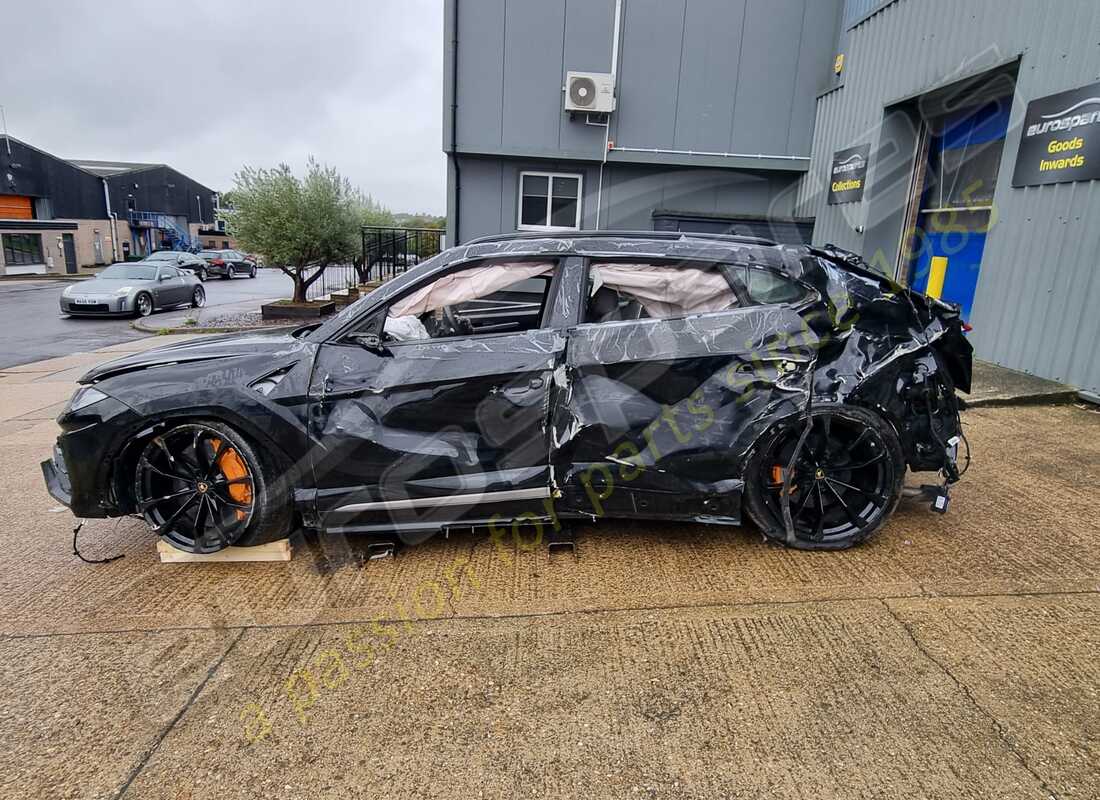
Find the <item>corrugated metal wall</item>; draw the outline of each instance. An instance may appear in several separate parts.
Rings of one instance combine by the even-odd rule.
[[[824,203],[832,152],[862,142],[870,142],[874,153],[886,106],[1012,59],[1020,57],[1012,125],[1006,139],[994,201],[996,221],[987,239],[972,318],[972,341],[982,359],[1100,392],[1100,190],[1100,180],[1014,189],[1010,181],[1021,134],[1019,126],[1027,101],[1100,80],[1100,4],[1092,0],[1063,0],[1047,3],[1019,0],[897,0],[848,31],[844,85],[819,98],[812,148],[813,161],[799,193],[799,214],[818,217],[814,237],[862,252],[865,241],[855,228],[868,224],[868,213],[884,213],[864,203],[830,206]],[[867,188],[875,186],[873,162]]]
[[[806,156],[816,94],[826,86],[840,13],[839,0],[625,0],[623,7],[617,111],[612,116],[611,137],[619,146],[778,155]],[[572,118],[562,109],[562,88],[567,71],[610,72],[615,0],[511,2],[504,0],[463,0],[458,7],[458,151],[534,157],[602,158],[605,130]]]

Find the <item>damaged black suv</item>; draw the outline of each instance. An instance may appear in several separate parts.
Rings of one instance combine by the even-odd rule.
[[[956,390],[970,390],[971,352],[957,308],[903,289],[841,249],[782,245],[747,237],[599,231],[489,237],[448,250],[383,285],[324,323],[287,332],[211,337],[127,356],[89,371],[58,421],[62,429],[52,458],[42,464],[49,492],[80,517],[142,516],[154,532],[179,549],[202,553],[278,539],[298,526],[336,533],[384,533],[414,540],[454,527],[561,529],[575,519],[650,518],[738,525],[746,515],[771,539],[802,548],[841,548],[863,541],[881,527],[899,502],[906,470],[941,472],[943,490],[959,476],[956,460],[961,434]]]

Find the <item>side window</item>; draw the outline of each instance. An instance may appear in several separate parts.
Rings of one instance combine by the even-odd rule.
[[[385,342],[401,342],[507,332],[520,332],[540,327],[545,311],[556,262],[544,261],[528,261],[516,262],[488,261],[445,275],[414,290],[391,305],[384,321],[382,337]]]
[[[728,281],[714,264],[677,264],[594,262],[589,265],[588,299],[584,321],[590,323],[612,322],[650,318],[667,318],[729,309],[738,306],[737,297]]]
[[[750,267],[741,272],[744,277],[747,292],[751,301],[755,304],[765,305],[769,304],[798,303],[806,297],[806,290],[800,285],[786,277],[769,270]]]

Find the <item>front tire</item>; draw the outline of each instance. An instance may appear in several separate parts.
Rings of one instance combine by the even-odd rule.
[[[134,477],[134,494],[137,509],[155,533],[175,548],[188,552],[203,554],[216,552],[230,546],[253,546],[284,538],[288,535],[292,517],[288,491],[270,459],[229,426],[216,421],[201,421],[178,425],[158,434],[146,442],[137,460]]]
[[[196,286],[193,291],[191,303],[191,308],[200,308],[204,306],[206,301],[205,290],[200,286]]]
[[[135,313],[140,317],[147,317],[153,312],[153,301],[151,296],[146,292],[140,292],[135,299]]]
[[[826,406],[812,411],[812,425],[790,476],[788,497],[794,536],[788,538],[782,507],[782,495],[789,462],[806,424],[803,417],[781,424],[762,436],[748,462],[744,473],[746,511],[767,538],[801,549],[843,549],[863,542],[879,531],[892,514],[900,499],[906,463],[898,436],[891,425],[872,411],[853,406]]]
[[[253,265],[250,269],[248,276],[248,277],[252,279],[256,278],[257,272],[257,268]]]

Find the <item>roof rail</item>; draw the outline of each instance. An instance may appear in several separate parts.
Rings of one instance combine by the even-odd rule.
[[[686,232],[676,231],[584,230],[538,232],[530,231],[521,231],[488,235],[465,242],[463,246],[515,240],[542,239],[613,238],[676,240],[689,239],[701,239],[767,246],[776,246],[775,241],[760,237],[731,234]]]

